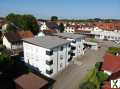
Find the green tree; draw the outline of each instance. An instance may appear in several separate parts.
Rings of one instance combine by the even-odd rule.
[[[109,76],[105,73],[101,71],[98,71],[96,75],[98,79],[99,82],[102,83],[106,80],[107,80]]]
[[[8,64],[12,64],[11,58],[9,54],[8,56],[8,54],[4,52],[0,52],[0,67],[4,67]]]
[[[64,27],[63,23],[60,23],[59,28],[59,29],[61,33],[64,32]]]
[[[24,15],[14,14],[13,13],[9,14],[7,17],[6,15],[6,20],[9,24],[7,28],[7,31],[11,31],[12,29],[12,31],[20,29],[23,30],[27,31],[25,30],[30,30],[30,31],[34,33],[32,34],[37,34],[39,31],[39,26],[35,17],[31,15]]]
[[[58,19],[58,17],[56,16],[52,16],[51,19],[51,21],[57,21]]]

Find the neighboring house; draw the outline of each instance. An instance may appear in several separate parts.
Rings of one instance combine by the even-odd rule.
[[[39,70],[41,73],[42,74],[47,75],[45,76],[51,77],[55,76],[58,72],[64,69],[67,65],[73,61],[73,55],[72,50],[75,50],[73,49],[72,48],[70,44],[72,42],[61,38],[59,38],[55,36],[45,36],[43,37],[39,37],[23,39],[24,56],[24,61],[28,64],[32,66],[30,67],[34,67],[34,68]]]
[[[106,55],[105,53],[104,60],[104,61],[102,65],[102,70],[109,75],[113,75],[112,74],[120,71],[120,56],[116,56],[112,54],[108,53]]]
[[[80,56],[78,55],[83,55],[84,53],[84,46],[83,41],[84,43],[85,36],[77,34],[69,33],[57,33],[53,35],[59,36],[57,37],[64,39],[73,41],[71,43],[72,48],[76,50],[73,51],[74,55],[73,53],[74,57]]]
[[[52,34],[57,33],[57,31],[52,29],[47,29],[49,30],[44,30],[39,32],[37,36],[40,37],[48,35],[54,35]]]
[[[46,26],[46,22],[43,22],[40,27],[41,32],[42,31],[48,29],[47,24]]]
[[[113,74],[112,74],[109,79],[109,80],[104,82],[101,89],[120,89],[120,88],[111,88],[112,84],[111,85],[111,80],[119,80],[120,78],[120,72],[118,72]],[[119,81],[116,83],[118,84],[117,87],[120,87],[118,85],[120,84],[118,83]],[[115,85],[114,87],[116,87]]]
[[[52,29],[58,31],[59,29],[59,27],[57,23],[55,22],[46,22],[46,27],[47,25],[48,29]]]
[[[33,35],[31,31],[21,31],[17,32],[8,32],[4,33],[3,38],[3,44],[7,49],[12,50],[21,49],[22,47],[22,39],[25,38],[33,37]]]
[[[50,82],[44,78],[41,76],[41,77],[36,75],[32,73],[27,73],[29,74],[25,74],[21,76],[14,80],[14,81],[16,85],[16,89],[52,89],[52,83],[48,83]]]

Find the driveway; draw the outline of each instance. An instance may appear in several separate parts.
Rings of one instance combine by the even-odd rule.
[[[85,54],[86,55],[77,58],[77,62],[81,62],[80,63],[76,63],[76,62],[72,64],[69,65],[69,66],[56,76],[56,79],[55,77],[56,81],[54,85],[53,84],[53,89],[78,89],[79,85],[80,84],[87,73],[89,69],[91,69],[97,61],[102,61],[103,59],[103,57],[108,47],[113,46],[114,44],[110,42],[101,42],[98,44],[102,47],[96,51],[90,50],[88,49]],[[82,65],[78,65],[80,64],[82,63]]]

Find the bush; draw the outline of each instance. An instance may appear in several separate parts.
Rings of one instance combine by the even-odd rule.
[[[120,48],[114,47],[109,47],[108,50],[108,52],[114,55],[115,55],[120,52]]]
[[[100,66],[101,66],[101,62],[96,62],[95,67],[95,68],[99,70]]]
[[[80,89],[97,89],[97,86],[93,83],[88,81],[86,82],[84,82],[81,86],[80,84]]]
[[[98,79],[99,82],[102,83],[106,80],[107,80],[109,76],[105,73],[101,71],[98,71],[96,75]]]

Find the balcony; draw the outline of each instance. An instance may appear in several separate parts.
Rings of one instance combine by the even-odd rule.
[[[73,40],[72,43],[76,43],[76,40]]]
[[[49,70],[46,70],[46,73],[50,75],[53,73],[53,69]]]
[[[71,61],[73,57],[71,56],[68,60],[69,63]]]
[[[73,46],[72,47],[71,45],[71,49],[74,50],[77,48]]]
[[[46,64],[48,65],[52,65],[53,64],[53,60],[50,61],[46,60]]]
[[[71,53],[71,56],[75,56],[75,53]]]
[[[53,50],[49,51],[46,51],[46,55],[52,56],[53,54]]]

